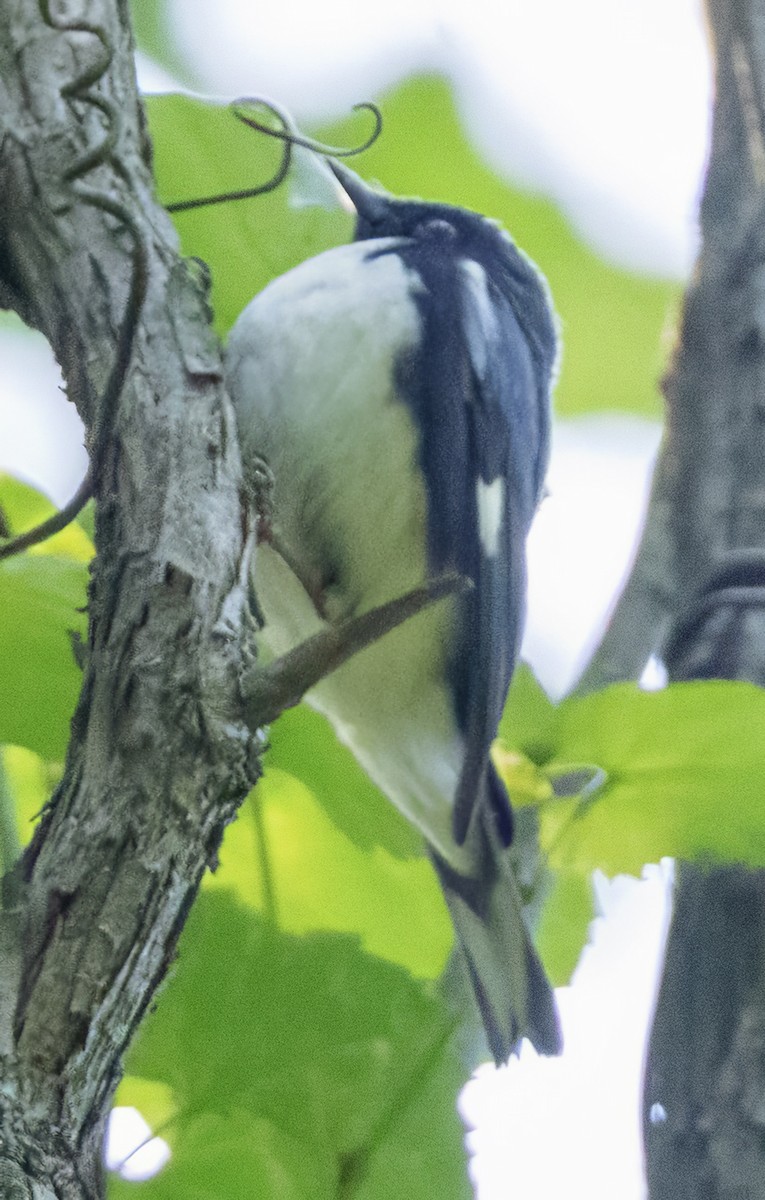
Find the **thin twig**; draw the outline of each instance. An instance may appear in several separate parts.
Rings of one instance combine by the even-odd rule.
[[[248,705],[259,724],[269,724],[285,710],[298,704],[306,693],[322,679],[340,667],[354,655],[379,639],[402,623],[443,598],[465,592],[472,586],[470,579],[452,572],[360,615],[328,626],[270,664],[255,666],[245,677],[243,688]]]

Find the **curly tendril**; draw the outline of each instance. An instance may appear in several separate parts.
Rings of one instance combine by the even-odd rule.
[[[312,151],[324,157],[345,158],[355,156],[364,152],[372,146],[381,134],[383,126],[382,113],[377,105],[369,101],[360,102],[352,106],[352,111],[368,111],[373,114],[375,121],[374,129],[365,141],[356,147],[333,147],[314,139],[303,136],[290,127],[290,122],[276,106],[256,98],[245,97],[232,102],[231,108],[237,118],[250,127],[269,136]],[[250,104],[254,106],[260,105],[267,108],[282,121],[282,129],[274,129],[239,111],[239,107]]]
[[[165,205],[168,212],[176,213],[222,203],[255,197],[275,190],[284,180],[290,168],[293,147],[303,147],[323,157],[344,158],[355,156],[369,149],[380,135],[383,125],[382,113],[374,103],[365,101],[353,106],[353,111],[371,111],[375,120],[374,129],[365,141],[356,147],[334,147],[302,135],[294,128],[291,118],[273,102],[261,97],[243,97],[232,102],[230,108],[237,119],[254,130],[284,143],[284,152],[279,168],[273,177],[265,183],[254,187],[186,201],[175,202]],[[241,111],[243,106],[259,107],[267,110],[280,123],[278,128],[258,120],[251,114]]]
[[[293,141],[289,135],[289,119],[273,104],[264,100],[256,102],[267,108],[282,124],[282,131],[269,130],[273,135],[284,141],[284,147],[281,163],[274,176],[264,184],[254,187],[231,192],[222,193],[209,197],[176,202],[165,205],[166,210],[171,213],[178,213],[225,202],[251,198],[268,193],[279,187],[286,177],[291,166]]]

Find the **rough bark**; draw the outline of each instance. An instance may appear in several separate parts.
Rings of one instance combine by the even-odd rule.
[[[0,167],[4,208],[0,220],[0,300],[45,334],[54,349],[97,456],[96,556],[90,581],[88,657],[63,780],[17,872],[5,882],[0,934],[0,1196],[81,1200],[102,1195],[101,1151],[104,1123],[123,1051],[174,954],[176,941],[204,870],[214,862],[223,829],[256,776],[258,740],[246,711],[239,679],[254,656],[245,585],[248,534],[237,441],[206,305],[204,272],[180,261],[171,223],[154,202],[148,146],[135,84],[127,0],[94,0],[81,4],[10,0],[0,17]],[[125,385],[114,388],[114,371],[136,274],[145,267],[146,285]]]

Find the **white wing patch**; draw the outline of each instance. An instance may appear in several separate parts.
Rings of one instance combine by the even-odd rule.
[[[475,371],[479,379],[485,379],[488,370],[489,344],[496,339],[497,321],[496,313],[489,293],[486,273],[481,265],[473,259],[462,259],[459,264],[465,289],[463,294],[465,299],[463,315],[464,327],[469,354]]]
[[[476,495],[479,537],[484,554],[491,559],[498,555],[505,503],[505,482],[503,476],[498,476],[491,483],[486,483],[479,476],[476,486]]]

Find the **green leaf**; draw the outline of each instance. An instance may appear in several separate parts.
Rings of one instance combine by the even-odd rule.
[[[462,1072],[449,1047],[452,1029],[440,1002],[403,970],[364,954],[356,938],[324,934],[300,938],[284,935],[224,895],[204,893],[196,905],[183,936],[177,968],[158,1009],[145,1024],[127,1064],[132,1075],[164,1083],[174,1090],[179,1116],[174,1131],[162,1131],[173,1148],[173,1159],[159,1177],[140,1187],[145,1197],[188,1195],[193,1162],[209,1199],[242,1195],[335,1197],[340,1193],[338,1181],[352,1175],[356,1186],[346,1193],[373,1198],[400,1194],[400,1176],[408,1177],[407,1196],[430,1199],[435,1178],[441,1198],[469,1196],[454,1100]],[[237,1190],[223,1165],[224,1144],[248,1146],[246,1164],[260,1186],[246,1194]],[[303,1190],[313,1177],[315,1190]]]
[[[75,633],[82,637],[86,632],[85,606],[88,576],[87,565],[93,555],[93,543],[79,523],[72,523],[59,533],[17,557],[0,562],[0,742],[21,745],[50,760],[63,759],[71,720],[82,677],[73,657],[71,639]],[[50,501],[31,486],[0,473],[0,507],[13,534],[32,528],[56,511]]]
[[[19,838],[23,846],[29,842],[37,819],[51,795],[57,779],[58,772],[52,772],[50,765],[37,755],[20,746],[5,745],[0,753],[10,792],[13,798]]]
[[[225,1112],[193,1114],[183,1121],[173,1140],[173,1156],[166,1168],[148,1182],[135,1184],[111,1177],[108,1193],[111,1200],[175,1200],[190,1198],[230,1200],[334,1200],[337,1195],[331,1164],[322,1161],[315,1147],[290,1137],[271,1122],[236,1108]]]
[[[421,856],[423,852],[422,839],[413,827],[371,781],[348,748],[340,743],[327,719],[304,704],[285,712],[269,730],[269,747],[265,762],[266,770],[276,767],[298,779],[316,796],[335,825],[360,848],[367,849],[380,845],[397,857]]]
[[[161,1136],[162,1129],[176,1118],[177,1110],[173,1090],[167,1085],[153,1080],[149,1080],[126,1074],[119,1083],[115,1099],[115,1106],[128,1106],[136,1109],[157,1135]]]
[[[0,507],[8,525],[10,534],[14,536],[35,527],[58,511],[48,498],[29,485],[9,475],[0,473]],[[69,559],[82,563],[88,563],[93,556],[94,550],[91,538],[79,522],[75,521],[67,525],[65,529],[26,551],[27,555],[47,555]]]
[[[0,742],[24,746],[46,758],[56,760],[64,757],[70,723],[82,677],[74,661],[71,643],[72,631],[85,636],[86,622],[81,610],[86,600],[87,570],[83,563],[42,555],[26,555],[0,563]]]
[[[529,666],[522,662],[516,668],[498,730],[498,737],[503,750],[516,750],[536,764],[544,764],[553,754],[558,735],[558,708],[549,698]]]
[[[599,867],[611,875],[623,872],[638,874],[644,863],[659,861],[663,856],[733,861],[756,867],[765,866],[765,820],[763,813],[765,746],[760,732],[765,726],[765,691],[749,683],[713,682],[675,684],[663,691],[645,692],[632,685],[618,685],[586,697],[565,701],[560,708],[560,730],[555,767],[572,763],[595,763],[607,774],[603,787],[587,800],[553,801],[542,810],[543,842],[550,849],[552,865],[587,871]]]
[[[590,925],[595,916],[593,890],[589,874],[570,870],[563,870],[555,873],[553,886],[546,899],[535,934],[535,941],[549,978],[554,987],[568,985],[588,938]]]
[[[262,862],[266,852],[277,919],[281,928],[292,933],[332,930],[357,934],[370,952],[406,968],[417,977],[435,979],[440,975],[453,944],[452,926],[430,861],[423,856],[403,861],[378,844],[362,850],[331,822],[317,798],[295,778],[272,768],[247,800],[238,820],[227,830],[220,856],[220,869],[204,883],[207,888],[233,888],[240,900],[260,909],[264,906]]]

